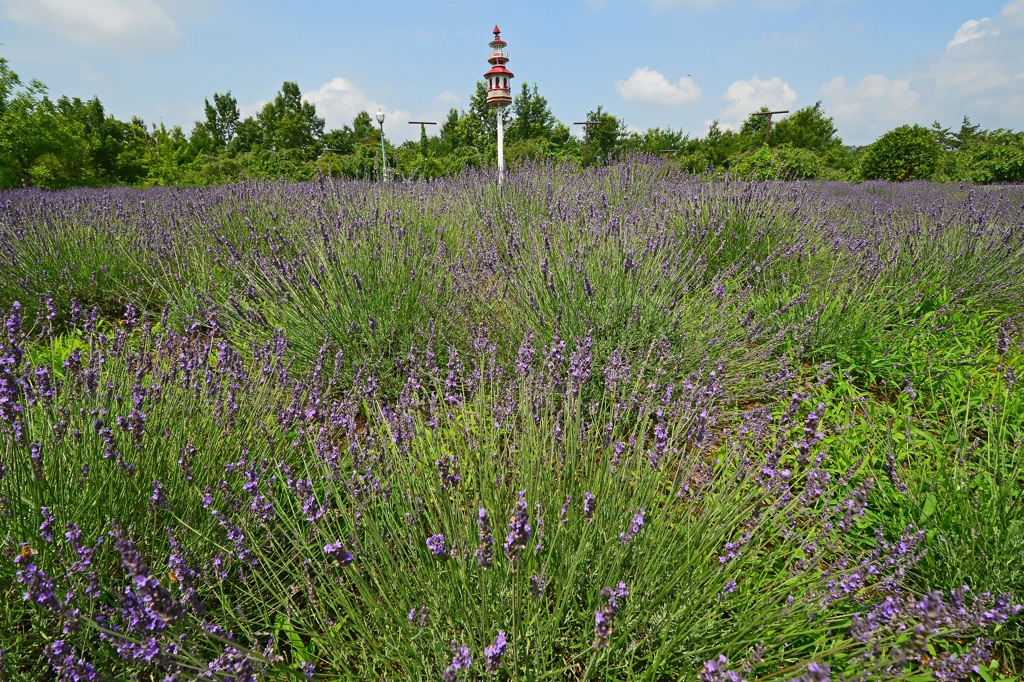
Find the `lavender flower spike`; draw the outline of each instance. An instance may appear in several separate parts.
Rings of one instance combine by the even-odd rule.
[[[427,538],[426,543],[428,548],[434,556],[445,558],[448,556],[446,546],[444,534],[436,534]]]
[[[630,527],[625,531],[620,534],[620,545],[626,545],[637,535],[644,525],[645,510],[641,507],[638,513],[634,515]]]
[[[486,659],[485,667],[488,672],[493,673],[498,671],[501,666],[501,658],[505,655],[507,646],[506,633],[500,629],[493,643],[486,647],[484,652]]]
[[[464,646],[460,646],[453,642],[452,645],[453,658],[451,664],[445,668],[442,674],[442,679],[446,682],[454,682],[457,678],[456,674],[458,670],[466,669],[470,667],[471,663],[471,652],[469,648]]]
[[[519,491],[519,500],[514,509],[509,525],[509,531],[504,546],[505,555],[513,565],[521,552],[528,544],[532,536],[532,530],[528,520],[528,508],[525,498],[526,490]]]
[[[485,508],[481,507],[478,513],[478,536],[480,544],[475,552],[478,561],[478,565],[483,568],[490,568],[493,564],[493,548],[494,540],[492,534],[490,522]]]
[[[351,564],[354,558],[353,554],[347,550],[345,546],[339,541],[334,543],[330,543],[324,546],[324,552],[332,560],[337,561],[339,565],[343,567]]]
[[[611,627],[611,620],[620,607],[621,602],[630,594],[624,582],[619,582],[616,588],[607,587],[603,588],[601,594],[604,600],[603,604],[595,613],[595,634],[594,649],[606,648],[610,645]]]

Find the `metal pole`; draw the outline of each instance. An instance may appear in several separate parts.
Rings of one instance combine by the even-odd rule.
[[[383,127],[383,122],[380,122],[381,139],[382,153],[382,179],[385,183],[388,181],[387,172],[386,155],[384,138]]]
[[[497,114],[497,143],[498,165],[498,181],[499,185],[503,183],[504,169],[503,122],[503,113],[504,107],[500,106],[496,108]]]

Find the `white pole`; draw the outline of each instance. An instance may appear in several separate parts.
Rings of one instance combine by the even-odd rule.
[[[383,122],[381,121],[380,125],[381,135],[382,157],[382,178],[384,183],[388,182],[387,170],[386,155],[384,138],[383,127]]]
[[[503,111],[504,107],[497,107],[497,143],[498,165],[498,181],[499,185],[503,183],[504,167],[503,131]]]

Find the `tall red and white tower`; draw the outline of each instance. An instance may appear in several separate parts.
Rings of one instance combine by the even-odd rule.
[[[515,75],[504,66],[508,61],[508,55],[503,51],[507,44],[501,37],[499,28],[496,24],[493,30],[494,38],[489,44],[490,50],[488,61],[492,67],[484,75],[487,80],[487,104],[496,110],[497,118],[497,140],[499,183],[503,180],[504,167],[503,144],[503,114],[505,107],[512,103],[511,90],[509,82]]]

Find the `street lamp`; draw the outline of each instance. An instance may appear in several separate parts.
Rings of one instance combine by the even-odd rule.
[[[383,128],[383,123],[385,119],[385,115],[379,107],[376,113],[376,119],[379,124],[381,133],[382,161],[382,174],[383,182],[387,183],[387,174],[386,155]]]

